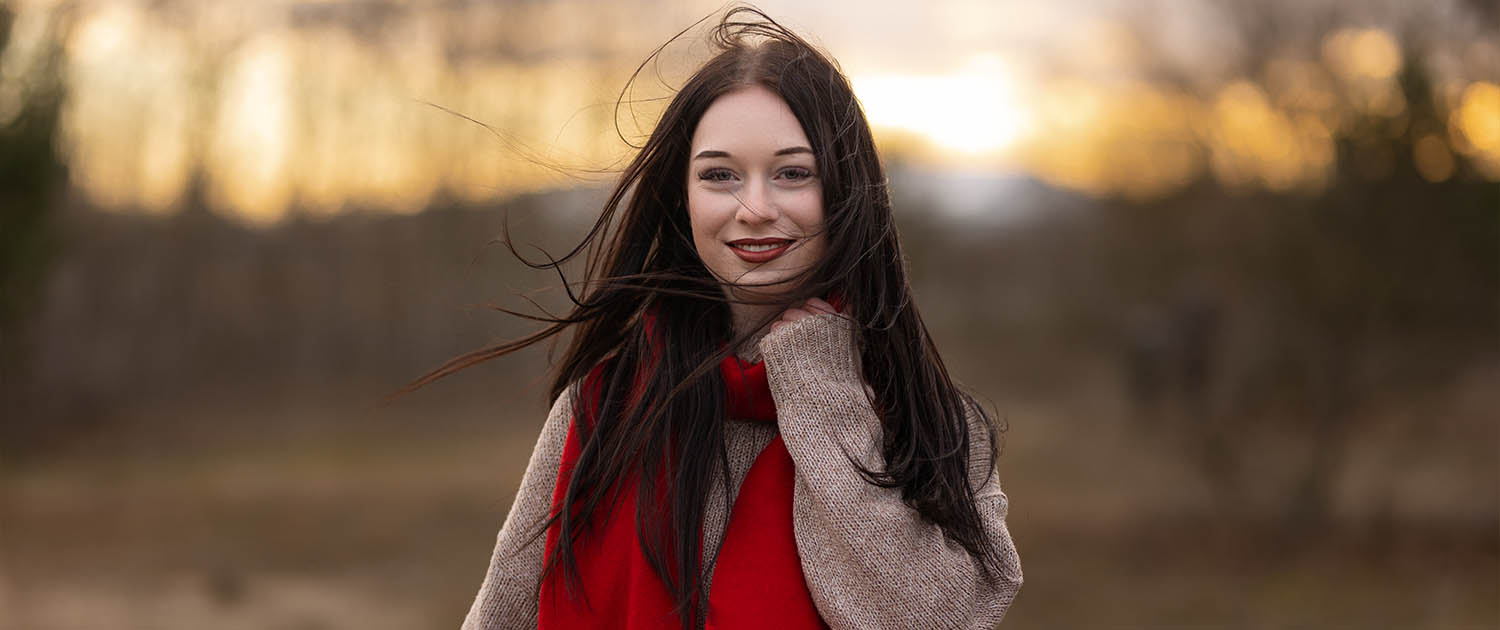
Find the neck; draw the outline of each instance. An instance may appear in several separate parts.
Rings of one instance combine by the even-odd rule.
[[[752,304],[730,303],[733,332],[736,337],[750,333],[757,332],[757,328],[764,328],[770,325],[762,326],[756,326],[784,308],[779,305],[773,304]]]
[[[769,317],[773,317],[786,307],[778,304],[763,304],[730,302],[729,305],[734,338],[746,337],[744,341],[734,353],[742,359],[753,361],[759,359],[758,342],[770,329],[770,322],[762,326],[756,326]]]

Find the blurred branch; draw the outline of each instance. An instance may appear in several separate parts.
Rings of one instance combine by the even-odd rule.
[[[52,23],[48,28],[47,42],[25,71],[17,76],[0,76],[0,93],[17,96],[20,101],[14,117],[0,126],[0,350],[7,353],[16,352],[13,341],[24,314],[35,302],[36,294],[52,258],[51,219],[56,199],[66,184],[66,172],[55,146],[63,91],[58,75],[59,51]],[[13,53],[11,32],[16,15],[8,8],[0,5],[0,56]]]
[[[37,309],[42,285],[52,269],[58,247],[55,231],[57,205],[68,179],[56,145],[63,91],[59,75],[60,48],[56,36],[57,19],[49,17],[44,39],[31,59],[22,64],[16,59],[14,29],[16,16],[9,7],[0,5],[0,59],[7,60],[6,68],[21,70],[0,75],[0,100],[13,97],[13,118],[0,121],[0,399],[5,407],[0,413],[7,420],[0,424],[0,444],[18,444],[17,435],[47,423],[30,412],[23,377],[28,355],[37,353],[37,344],[28,343],[24,331],[30,314]]]

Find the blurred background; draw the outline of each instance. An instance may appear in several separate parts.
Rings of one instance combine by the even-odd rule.
[[[1008,424],[1000,465],[1027,580],[1005,623],[1008,628],[1179,627],[1495,628],[1500,605],[1500,6],[1492,0],[1103,0],[814,3],[766,0],[759,6],[828,48],[852,78],[882,145],[918,299],[953,373]],[[545,347],[475,368],[382,407],[380,398],[453,355],[533,329],[490,306],[562,305],[557,276],[531,272],[492,240],[508,225],[524,253],[561,252],[582,237],[615,173],[650,128],[662,101],[708,53],[700,27],[675,40],[622,96],[629,74],[658,46],[722,6],[715,2],[455,0],[9,0],[0,10],[0,628],[456,628],[471,601],[547,409]]]

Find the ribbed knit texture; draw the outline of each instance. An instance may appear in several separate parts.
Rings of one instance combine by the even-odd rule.
[[[977,489],[977,506],[998,552],[1003,570],[996,588],[988,586],[967,550],[945,538],[939,528],[902,503],[899,490],[869,485],[849,462],[845,452],[870,469],[881,469],[879,418],[869,404],[850,343],[849,324],[837,316],[822,313],[780,327],[761,339],[758,350],[767,366],[769,385],[777,406],[778,426],[797,471],[793,510],[797,545],[804,576],[820,614],[832,628],[991,628],[1002,619],[1022,581],[1020,563],[1005,522],[1008,502],[990,462],[982,426],[972,422],[971,481]],[[488,572],[463,625],[463,630],[533,630],[537,623],[536,590],[543,562],[542,538],[524,545],[548,515],[570,418],[569,392],[554,403],[511,508],[500,531]],[[731,483],[726,496],[734,497],[755,458],[777,433],[777,426],[731,419],[724,425]],[[703,536],[705,573],[711,580],[715,552],[721,541],[728,502],[718,474],[706,506]]]

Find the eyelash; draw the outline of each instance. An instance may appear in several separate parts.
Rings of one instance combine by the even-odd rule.
[[[792,167],[782,171],[783,176],[795,172],[797,175],[796,179],[800,180],[813,178],[813,174],[809,169],[798,167]]]
[[[732,174],[729,170],[722,168],[712,168],[704,171],[699,174],[700,180],[712,182],[719,182],[728,181],[732,178]]]
[[[699,174],[699,179],[703,181],[714,182],[720,182],[729,181],[734,174],[726,168],[712,168],[704,171]],[[800,181],[814,177],[814,174],[808,169],[800,167],[790,167],[781,171],[778,175],[784,177],[789,177],[796,181]]]

